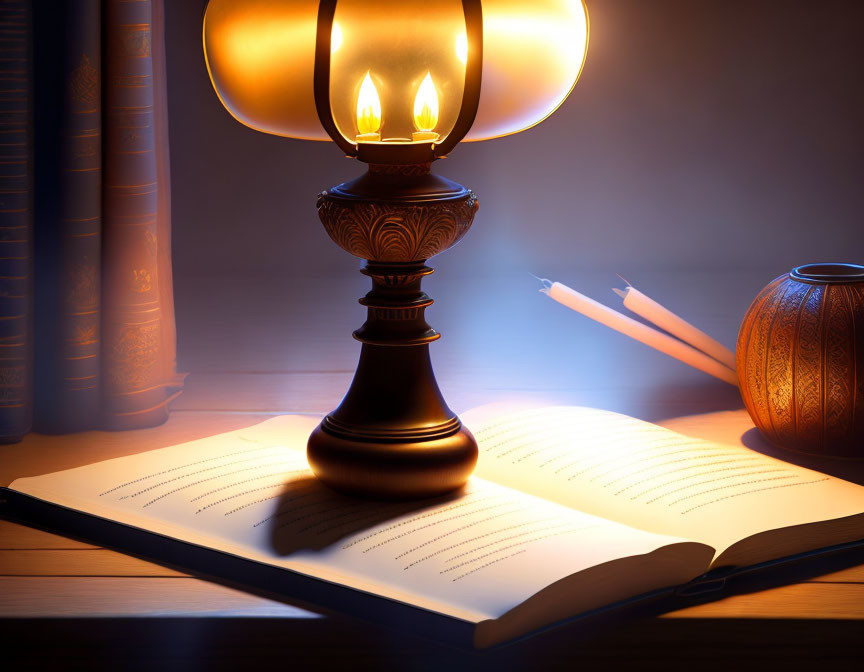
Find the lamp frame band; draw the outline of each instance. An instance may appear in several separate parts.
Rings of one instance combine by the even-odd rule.
[[[483,52],[483,21],[481,0],[462,0],[462,5],[469,47],[466,61],[464,86],[460,110],[454,126],[441,143],[407,143],[403,144],[351,143],[339,132],[334,119],[330,102],[331,33],[338,0],[320,0],[318,12],[313,84],[316,110],[322,127],[347,156],[372,164],[408,165],[428,163],[436,159],[445,157],[465,136],[473,126],[479,105],[482,80]]]

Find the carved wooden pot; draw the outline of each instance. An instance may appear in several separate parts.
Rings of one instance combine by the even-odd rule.
[[[783,448],[811,454],[864,459],[864,266],[837,263],[801,265],[770,283],[756,298],[744,318],[737,342],[737,369],[741,392],[746,407],[755,424],[768,440]]]

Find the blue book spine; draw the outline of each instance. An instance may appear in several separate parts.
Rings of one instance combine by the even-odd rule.
[[[32,14],[28,0],[0,0],[0,443],[18,442],[31,428],[33,412],[33,123]]]

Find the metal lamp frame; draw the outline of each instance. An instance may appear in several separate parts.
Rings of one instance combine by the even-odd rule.
[[[481,87],[483,54],[483,25],[481,0],[462,0],[469,49],[467,56],[462,102],[458,116],[453,128],[440,143],[351,143],[338,131],[332,112],[330,101],[330,81],[331,39],[333,23],[338,0],[323,0],[319,3],[314,68],[314,97],[317,114],[322,127],[347,156],[369,163],[393,165],[424,164],[445,156],[464,138],[474,123],[479,104]]]

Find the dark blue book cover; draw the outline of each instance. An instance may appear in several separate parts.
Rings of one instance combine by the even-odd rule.
[[[33,363],[33,173],[32,30],[30,5],[26,0],[1,0],[0,5],[0,133],[0,443],[16,442],[29,431],[32,423]]]

